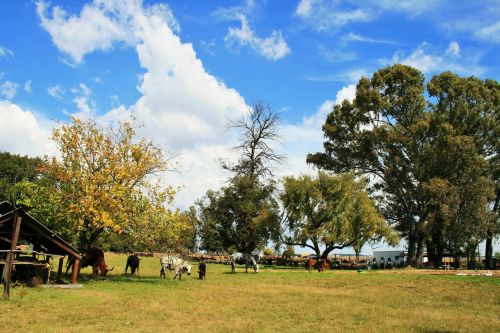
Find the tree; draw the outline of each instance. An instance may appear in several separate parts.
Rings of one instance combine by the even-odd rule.
[[[39,168],[42,161],[39,157],[32,158],[27,156],[22,156],[5,152],[0,152],[0,201],[7,200],[15,204],[17,199],[21,194],[19,191],[20,187],[15,187],[17,183],[25,181],[33,182],[37,180],[40,175]]]
[[[43,167],[43,175],[52,183],[51,194],[52,201],[59,207],[57,220],[64,221],[78,238],[78,246],[82,251],[90,248],[104,232],[135,234],[145,237],[168,231],[168,235],[175,234],[180,221],[175,214],[167,210],[165,205],[172,202],[175,191],[170,187],[163,187],[158,177],[161,173],[176,166],[170,156],[165,157],[161,150],[145,139],[136,139],[133,125],[129,122],[120,123],[117,129],[109,128],[105,130],[98,127],[95,122],[72,118],[72,122],[54,129],[52,138],[59,150],[59,156],[46,161]]]
[[[421,194],[428,181],[437,178],[454,182],[459,172],[461,161],[449,159],[451,166],[444,169],[448,171],[445,175],[440,168],[443,164],[436,163],[434,168],[429,168],[430,151],[438,158],[449,150],[451,158],[454,151],[468,150],[485,162],[487,170],[498,170],[494,163],[498,154],[498,84],[490,80],[482,81],[476,78],[461,78],[448,72],[435,77],[427,84],[428,101],[425,97],[424,77],[418,70],[404,65],[396,65],[376,71],[371,79],[362,78],[357,85],[356,99],[352,102],[344,101],[341,105],[337,105],[328,116],[323,129],[326,139],[324,146],[326,152],[308,155],[307,161],[323,169],[339,172],[354,172],[369,176],[377,197],[381,211],[407,241],[409,263],[416,264],[422,256],[426,242],[431,245],[433,236],[429,232],[441,232],[429,227],[429,221],[436,207],[425,201],[431,197]],[[492,179],[494,172],[490,172],[487,178]],[[455,149],[463,144],[465,149]]]
[[[333,176],[321,171],[315,179],[305,175],[298,178],[286,177],[284,183],[284,191],[281,196],[282,204],[286,214],[283,226],[283,243],[290,245],[296,245],[312,249],[316,254],[318,258],[326,259],[331,251],[353,246],[362,240],[371,242],[380,241],[385,238],[392,244],[396,241],[397,237],[376,209],[374,201],[370,198],[365,190],[366,181],[356,181],[353,175],[349,174]]]
[[[231,123],[231,128],[241,131],[241,138],[238,145],[233,148],[242,155],[236,164],[223,163],[223,168],[231,172],[232,176],[228,185],[222,188],[217,192],[209,191],[203,200],[199,202],[200,219],[203,223],[200,234],[202,247],[207,250],[221,249],[228,251],[236,250],[245,254],[249,254],[257,248],[261,248],[271,239],[277,240],[279,231],[278,204],[274,197],[275,183],[273,179],[273,165],[282,161],[284,157],[274,151],[271,144],[279,140],[277,129],[279,118],[277,114],[273,113],[270,107],[261,103],[256,103],[250,111],[248,116],[238,121]]]

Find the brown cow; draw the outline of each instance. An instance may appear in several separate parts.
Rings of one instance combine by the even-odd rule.
[[[316,264],[316,261],[312,258],[308,258],[305,265],[306,269],[311,273],[314,268]]]
[[[113,267],[110,269],[108,267],[105,263],[104,257],[104,253],[101,249],[95,248],[90,248],[85,254],[82,259],[80,268],[84,268],[88,266],[92,266],[93,270],[92,271],[96,279],[99,273],[102,277],[105,277],[109,271],[111,271],[115,268]],[[68,258],[66,273],[73,267],[75,257]]]

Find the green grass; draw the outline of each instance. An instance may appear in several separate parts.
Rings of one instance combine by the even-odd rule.
[[[87,332],[91,331],[116,332],[349,332],[500,332],[500,278],[493,277],[422,275],[405,272],[401,274],[386,274],[375,272],[360,273],[349,271],[332,271],[308,273],[304,270],[267,268],[258,273],[245,274],[242,267],[237,268],[237,274],[229,274],[229,266],[209,264],[206,282],[195,279],[196,269],[190,277],[184,276],[182,281],[173,280],[170,272],[166,280],[159,278],[159,259],[142,257],[140,277],[123,276],[126,256],[107,254],[108,265],[115,266],[108,279],[96,281],[90,276],[90,269],[83,270],[80,281],[85,286],[81,289],[67,290],[32,288],[13,288],[11,301],[0,300],[0,332]]]

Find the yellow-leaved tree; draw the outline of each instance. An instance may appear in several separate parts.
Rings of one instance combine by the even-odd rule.
[[[125,233],[137,242],[147,244],[147,248],[167,246],[175,243],[184,229],[186,223],[179,212],[166,208],[172,203],[175,193],[174,188],[162,184],[160,177],[165,171],[174,170],[177,165],[172,155],[167,155],[150,141],[136,138],[135,128],[132,122],[121,122],[116,127],[100,128],[94,121],[72,118],[71,123],[62,125],[53,130],[52,137],[59,151],[58,156],[46,161],[42,171],[53,186],[49,200],[58,206],[58,219],[74,232],[78,248],[84,251],[95,245],[101,235],[113,232],[119,234]]]

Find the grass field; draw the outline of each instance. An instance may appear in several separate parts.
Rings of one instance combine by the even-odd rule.
[[[293,269],[263,268],[258,274],[252,273],[245,274],[242,268],[237,269],[237,274],[230,274],[228,265],[208,265],[207,281],[197,280],[194,275],[184,277],[182,281],[172,280],[171,272],[165,280],[159,278],[159,258],[142,257],[140,277],[123,276],[126,255],[107,254],[107,263],[116,268],[110,274],[109,279],[96,281],[89,276],[90,269],[84,269],[79,282],[85,284],[82,289],[67,290],[17,287],[12,290],[11,301],[0,300],[0,332],[220,332],[500,332],[500,277],[428,275],[405,272],[398,274],[373,272],[361,273],[349,271],[328,271],[321,273]]]

